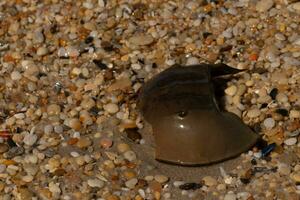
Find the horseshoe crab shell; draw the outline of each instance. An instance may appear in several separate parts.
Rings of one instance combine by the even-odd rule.
[[[147,82],[140,91],[138,102],[138,106],[143,116],[152,126],[156,148],[156,158],[157,160],[180,165],[201,165],[214,163],[234,157],[247,150],[253,146],[258,138],[256,134],[242,122],[240,118],[233,114],[228,112],[222,112],[219,108],[215,97],[214,86],[211,79],[227,74],[241,72],[224,64],[215,65],[201,64],[190,66],[174,66],[162,72]]]

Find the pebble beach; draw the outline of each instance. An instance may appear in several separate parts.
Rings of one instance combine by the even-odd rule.
[[[187,199],[220,200],[300,200],[300,22],[300,1],[290,0],[105,0],[0,0],[0,200],[183,200]],[[184,167],[165,164],[155,160],[154,152],[155,146],[150,126],[144,121],[137,108],[137,95],[140,88],[153,76],[175,64],[188,65],[221,62],[244,71],[236,75],[228,82],[224,92],[225,109],[237,115],[263,139],[259,144],[236,158],[209,166],[197,167]]]

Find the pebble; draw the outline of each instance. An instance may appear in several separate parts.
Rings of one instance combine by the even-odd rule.
[[[102,180],[98,179],[89,179],[87,182],[87,183],[90,187],[94,187],[101,188],[104,186],[104,182]]]
[[[81,149],[87,148],[88,147],[92,145],[92,141],[87,137],[83,137],[79,138],[76,144],[77,147]]]
[[[285,140],[284,139],[284,144],[285,144],[289,146],[295,145],[297,142],[297,138],[289,138]]]
[[[217,183],[216,179],[210,176],[207,176],[203,177],[202,181],[203,180],[205,185],[209,186],[209,187],[217,185]]]
[[[124,143],[121,143],[117,145],[117,148],[120,153],[123,153],[129,150],[130,150],[130,148],[128,144]]]
[[[45,47],[39,47],[37,50],[37,55],[39,56],[43,56],[48,54],[48,49]]]
[[[25,175],[27,176],[23,176],[22,179],[23,181],[27,183],[32,182],[32,181],[34,177],[30,175]]]
[[[100,145],[101,147],[106,149],[110,148],[113,144],[113,141],[109,138],[102,138],[100,141]]]
[[[59,105],[55,104],[52,104],[48,106],[47,109],[47,113],[50,115],[58,115],[60,113],[61,109]]]
[[[232,193],[227,193],[224,198],[224,200],[236,200],[237,198],[236,194]]]
[[[182,181],[174,181],[173,184],[175,187],[179,187],[179,186],[184,184],[186,182]]]
[[[294,181],[299,183],[300,181],[300,172],[293,172],[290,176]]]
[[[75,118],[71,118],[73,119],[70,119],[68,124],[70,128],[71,128],[77,131],[81,129],[81,121],[80,123],[79,119]]]
[[[149,35],[139,34],[141,35],[137,35],[133,36],[128,40],[129,42],[130,43],[137,46],[142,46],[151,44],[153,41],[153,37]]]
[[[236,87],[238,86],[233,85],[229,86],[229,87],[225,89],[225,93],[230,96],[234,96],[236,93],[238,88]]]
[[[26,145],[31,146],[36,143],[37,139],[38,139],[37,135],[28,133],[29,134],[26,134],[23,140],[23,141]]]
[[[273,0],[259,0],[256,4],[256,10],[259,12],[265,12],[269,10],[274,4]]]
[[[289,175],[291,173],[291,169],[290,168],[287,164],[283,163],[279,163],[278,166],[278,172],[283,175]]]
[[[138,179],[137,178],[133,178],[125,182],[125,186],[128,188],[132,189],[136,187],[134,186],[138,183]]]
[[[136,156],[135,152],[134,152],[130,150],[128,152],[127,150],[124,154],[124,158],[131,162],[135,160],[136,160]]]
[[[113,103],[108,103],[110,104],[107,104],[103,106],[104,110],[111,114],[117,113],[119,110],[119,109],[118,105],[117,105]]]
[[[16,81],[21,79],[22,78],[22,74],[21,73],[17,71],[13,71],[11,74],[11,79]]]
[[[5,143],[0,143],[0,153],[2,153],[7,152],[9,148],[8,145],[4,144]]]
[[[186,65],[194,65],[199,64],[199,59],[195,57],[189,57],[187,60]]]
[[[155,175],[154,178],[157,182],[162,183],[166,183],[169,179],[169,178],[163,175]]]
[[[275,120],[272,118],[266,118],[263,122],[264,126],[268,129],[272,129],[275,125]]]
[[[49,134],[53,132],[53,126],[50,124],[46,125],[44,128],[44,132],[45,134]]]
[[[295,10],[299,12],[300,12],[300,2],[295,3],[291,4],[291,7]]]
[[[260,116],[261,112],[258,108],[254,108],[252,109],[247,112],[247,116],[250,118],[254,118]]]
[[[296,118],[300,118],[300,111],[298,110],[290,110],[290,112],[289,116],[291,119]]]

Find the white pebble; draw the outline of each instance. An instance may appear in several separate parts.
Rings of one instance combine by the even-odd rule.
[[[184,184],[186,182],[182,181],[174,181],[173,185],[176,187],[178,187]]]
[[[134,152],[130,150],[124,153],[124,158],[131,162],[135,160],[136,160],[136,156],[135,152]]]
[[[23,141],[26,145],[31,146],[37,141],[38,137],[36,135],[32,134],[28,134],[30,133],[26,134],[23,140]]]
[[[79,157],[81,155],[77,152],[73,151],[69,153],[71,154],[70,155],[73,157]]]
[[[126,187],[131,188],[129,189],[133,189],[137,183],[138,182],[137,178],[133,178],[125,182]]]
[[[48,53],[48,49],[45,47],[39,47],[37,50],[37,55],[39,56],[43,56],[47,54]]]
[[[87,182],[90,187],[95,187],[102,188],[104,186],[104,182],[102,180],[98,179],[89,179]]]
[[[247,115],[249,118],[253,118],[258,117],[261,113],[261,112],[258,108],[254,108],[250,110],[249,110],[247,114]]]
[[[285,140],[284,143],[289,146],[294,145],[297,143],[297,138],[289,138]]]
[[[47,134],[49,134],[53,132],[53,126],[50,124],[46,125],[45,125],[44,129],[44,133]]]
[[[199,62],[198,58],[194,57],[189,57],[187,60],[186,65],[194,65],[199,64]]]
[[[113,114],[119,111],[119,109],[118,105],[117,105],[113,103],[108,103],[110,104],[107,104],[103,106],[104,110],[111,114]]]
[[[61,190],[59,186],[59,183],[50,182],[49,185],[49,191],[54,194],[60,194],[61,192]]]
[[[266,118],[263,123],[266,128],[268,129],[272,129],[275,125],[275,120],[272,118]]]
[[[31,175],[25,175],[27,176],[23,176],[22,179],[23,181],[28,183],[32,181],[33,180],[33,176]]]
[[[13,71],[11,74],[11,79],[14,80],[20,80],[22,77],[21,73],[17,71]]]
[[[282,103],[288,102],[288,98],[287,95],[286,95],[283,93],[279,93],[278,95],[277,93],[276,100]]]

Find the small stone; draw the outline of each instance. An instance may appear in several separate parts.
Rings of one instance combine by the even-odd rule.
[[[54,128],[54,132],[60,134],[64,133],[63,132],[63,127],[60,125],[55,125]]]
[[[138,132],[138,128],[128,128],[130,129],[125,129],[125,131],[127,135],[128,138],[135,142],[137,142],[142,139],[142,137],[140,133]]]
[[[272,118],[266,118],[263,123],[266,128],[268,129],[272,129],[275,125],[275,120]]]
[[[101,188],[104,186],[104,182],[102,180],[98,179],[89,179],[87,182],[90,187],[94,187]]]
[[[117,148],[120,153],[123,153],[129,150],[130,148],[128,144],[124,143],[121,143],[117,145]]]
[[[61,193],[61,190],[59,186],[59,183],[50,182],[48,186],[49,186],[49,190],[51,193],[56,195]]]
[[[300,172],[295,172],[291,174],[290,177],[296,182],[300,182]]]
[[[87,147],[91,146],[92,142],[89,138],[85,137],[80,137],[82,138],[79,138],[76,144],[77,147],[81,149],[87,148]]]
[[[33,43],[38,44],[39,43],[43,43],[45,39],[44,35],[43,34],[40,30],[39,30],[35,32],[33,36]]]
[[[18,146],[10,148],[8,152],[6,152],[6,157],[8,158],[12,158],[16,156],[22,155],[24,152],[24,148],[21,146]]]
[[[141,35],[137,35],[133,36],[128,40],[130,44],[138,46],[142,46],[151,44],[153,41],[153,40],[152,36],[148,35],[140,34]]]
[[[119,109],[118,105],[113,103],[108,103],[110,104],[107,104],[103,106],[104,110],[111,114],[113,114],[119,111]]]
[[[174,181],[173,184],[175,187],[178,187],[186,183],[183,181]]]
[[[53,132],[53,126],[50,124],[46,125],[44,128],[44,132],[45,134],[49,134]]]
[[[291,4],[291,7],[295,10],[299,12],[300,12],[300,2],[295,3]]]
[[[250,118],[254,118],[260,116],[261,112],[258,108],[254,108],[250,110],[249,110],[247,114],[248,117]]]
[[[39,47],[37,50],[37,55],[39,56],[43,56],[47,54],[48,54],[48,49],[45,47]]]
[[[23,140],[23,141],[26,145],[31,146],[36,142],[38,138],[37,135],[31,134],[27,133],[29,134],[26,134]]]
[[[125,91],[129,89],[130,89],[131,85],[132,84],[130,79],[127,77],[123,77],[121,78],[116,80],[113,84],[108,87],[107,91],[110,92],[117,90],[120,90]]]
[[[283,175],[289,175],[291,171],[290,167],[286,164],[284,163],[279,163],[278,166],[278,172]]]
[[[290,110],[290,112],[289,117],[293,119],[294,118],[300,118],[300,111],[298,110]]]
[[[71,154],[70,155],[75,158],[79,157],[81,155],[77,152],[73,151],[69,153]]]
[[[69,127],[77,131],[81,129],[81,124],[79,120],[80,119],[74,118],[73,118],[69,120]]]
[[[276,95],[276,100],[279,102],[284,103],[288,102],[288,98],[286,94],[282,93],[278,93],[277,97]]]
[[[194,65],[199,64],[199,59],[195,57],[189,57],[187,60],[186,65]]]
[[[184,190],[194,190],[198,189],[202,187],[202,184],[198,183],[185,183],[181,185],[180,184],[179,189]]]
[[[113,141],[109,138],[102,138],[100,141],[100,146],[106,149],[110,148],[113,144]]]
[[[135,160],[136,160],[136,155],[133,151],[129,150],[130,151],[126,151],[124,154],[125,159],[126,159],[131,162]]]
[[[269,10],[273,5],[274,4],[273,0],[261,0],[257,2],[256,6],[256,10],[259,12],[265,12]]]
[[[217,186],[217,190],[222,191],[220,190],[225,190],[226,189],[226,185],[224,184],[220,184]]]
[[[56,104],[52,104],[48,106],[47,109],[47,113],[50,115],[58,115],[61,111],[61,109],[59,105]]]
[[[204,184],[210,187],[211,186],[217,185],[217,183],[216,179],[210,176],[206,176],[202,179],[204,182]]]
[[[284,143],[289,146],[295,145],[297,142],[297,138],[289,138],[285,140]]]
[[[229,87],[225,89],[225,93],[230,96],[234,96],[235,95],[237,91],[237,87],[234,85],[233,85],[229,86]]]
[[[169,179],[169,178],[163,175],[155,175],[154,178],[157,182],[162,183],[164,183],[168,181]]]
[[[233,193],[227,193],[224,198],[224,200],[236,200],[237,198],[237,196]]]
[[[27,183],[32,182],[33,178],[33,176],[31,175],[25,175],[27,176],[23,176],[22,179],[23,181]]]
[[[7,152],[9,148],[8,145],[4,144],[5,143],[0,143],[0,153],[2,153]]]
[[[22,78],[22,74],[21,73],[17,71],[13,71],[11,74],[11,78],[12,80],[16,80],[16,81],[21,79]]]
[[[133,189],[138,182],[138,179],[137,178],[133,178],[125,182],[126,187],[131,188],[129,189]]]

